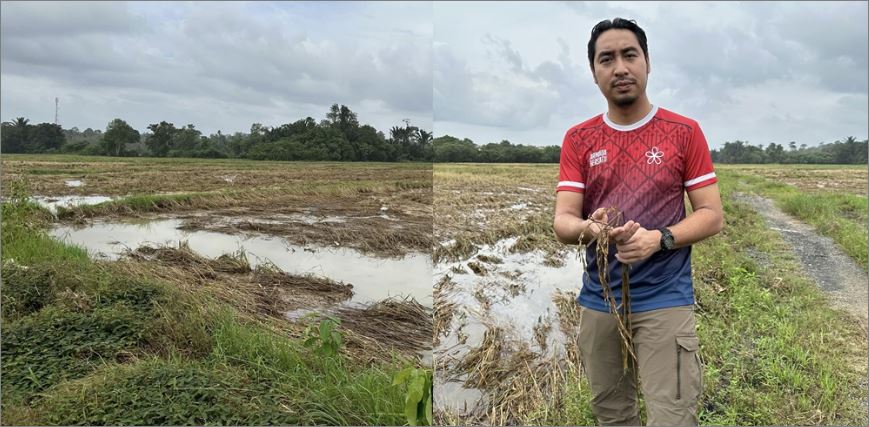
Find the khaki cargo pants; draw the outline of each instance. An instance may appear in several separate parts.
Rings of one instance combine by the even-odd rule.
[[[699,343],[696,333],[693,306],[683,306],[636,313],[631,318],[635,353],[638,360],[638,372],[646,407],[648,425],[660,425],[679,426],[698,425],[697,406],[702,389],[702,368],[699,353]],[[635,380],[633,373],[624,374],[622,356],[622,346],[614,315],[582,307],[579,346],[584,369],[593,395],[591,405],[594,414],[601,425],[636,425],[640,423]]]

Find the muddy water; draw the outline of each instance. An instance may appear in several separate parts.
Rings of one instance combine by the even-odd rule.
[[[291,274],[311,274],[353,284],[355,293],[350,303],[367,303],[381,300],[391,296],[410,296],[426,306],[432,306],[432,266],[430,256],[423,254],[412,254],[400,259],[385,259],[366,256],[354,250],[337,247],[296,246],[279,237],[264,236],[234,235],[204,231],[184,231],[177,228],[183,223],[179,218],[141,223],[94,223],[83,227],[69,226],[60,226],[51,230],[51,235],[64,241],[84,247],[96,258],[117,259],[125,249],[134,249],[145,244],[178,246],[180,241],[186,241],[192,250],[204,256],[213,257],[243,249],[252,266],[269,261]]]
[[[114,198],[105,196],[35,196],[31,198],[31,200],[43,207],[47,208],[50,212],[55,213],[57,212],[57,207],[71,208],[71,207],[87,205],[92,205],[114,200]]]
[[[434,280],[436,284],[447,274],[453,284],[441,287],[446,301],[456,305],[449,333],[433,351],[437,360],[461,360],[471,348],[478,346],[488,325],[501,327],[509,340],[527,343],[533,351],[543,354],[563,353],[563,335],[558,324],[558,311],[552,299],[558,291],[574,295],[579,292],[583,267],[575,249],[563,254],[564,266],[552,267],[544,264],[545,254],[540,251],[525,253],[511,253],[510,249],[516,242],[517,238],[509,238],[483,247],[468,259],[458,262],[437,264],[434,268]],[[470,409],[480,402],[483,395],[479,390],[463,388],[460,383],[441,378],[435,385],[434,395],[437,408],[457,410]],[[534,328],[539,325],[550,326],[545,339],[546,349],[542,348],[535,337]],[[472,271],[471,264],[478,272]]]

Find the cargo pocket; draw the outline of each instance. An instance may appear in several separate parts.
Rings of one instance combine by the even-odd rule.
[[[677,353],[676,368],[676,400],[680,400],[684,399],[688,402],[695,402],[699,396],[701,391],[702,372],[700,367],[699,354],[699,339],[695,336],[676,336]]]

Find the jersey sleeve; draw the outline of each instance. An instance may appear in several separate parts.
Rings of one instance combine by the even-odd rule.
[[[686,191],[691,191],[716,183],[717,179],[712,162],[706,139],[699,125],[695,124],[693,132],[687,148],[686,164],[684,169],[683,182]]]
[[[555,192],[568,191],[584,193],[585,189],[585,171],[580,160],[579,149],[579,142],[576,138],[576,132],[572,129],[565,134],[560,155],[560,166],[559,181]]]

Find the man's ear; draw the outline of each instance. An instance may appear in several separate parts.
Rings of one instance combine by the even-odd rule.
[[[649,75],[651,71],[651,65],[649,60],[648,58],[646,59],[647,65],[647,75]]]
[[[597,78],[596,77],[594,68],[593,63],[590,67],[593,79],[595,84],[598,84]]]

